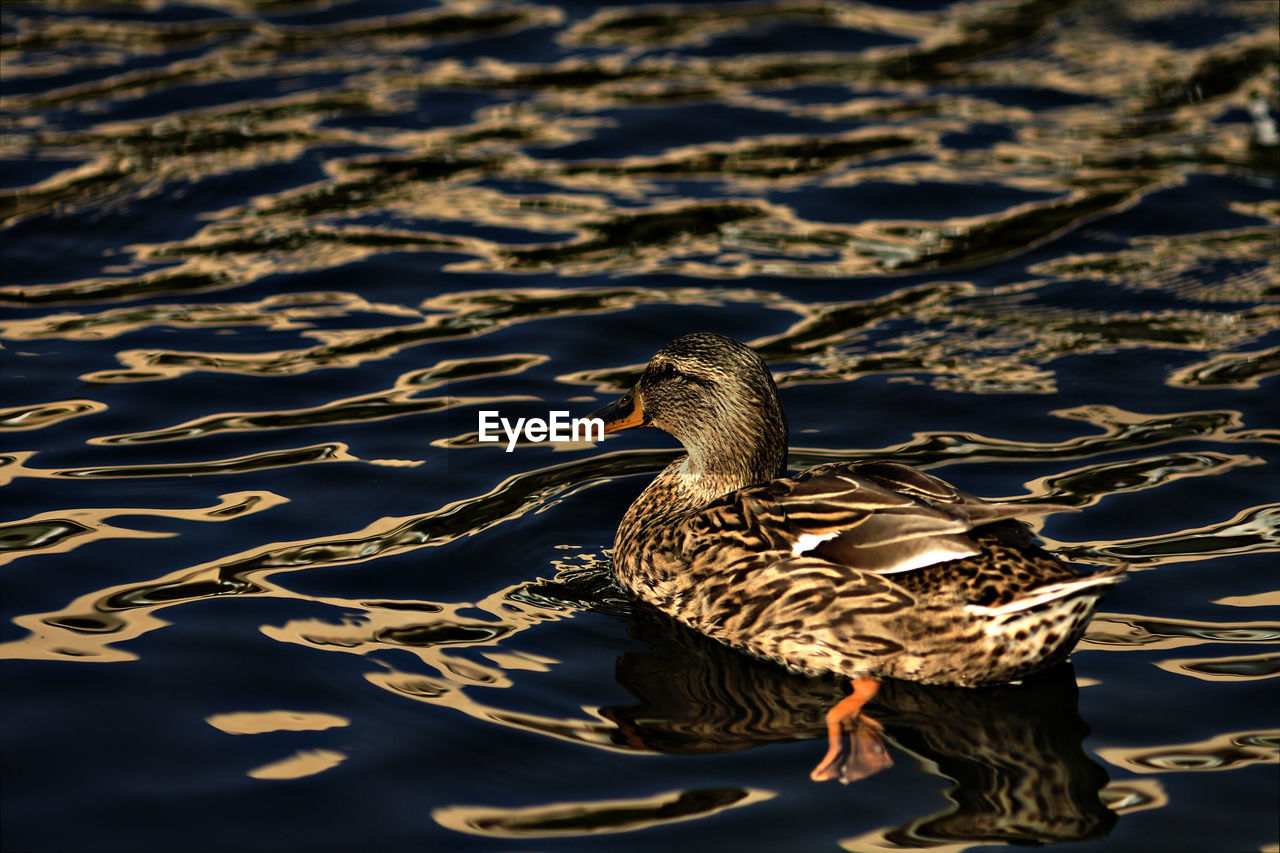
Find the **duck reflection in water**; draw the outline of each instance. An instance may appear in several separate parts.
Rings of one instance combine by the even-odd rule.
[[[860,743],[849,751],[832,777],[847,782],[873,773],[891,764],[885,740],[952,782],[949,807],[888,832],[887,839],[903,846],[985,841],[1048,843],[1101,838],[1109,833],[1117,818],[1098,795],[1108,780],[1105,771],[1085,754],[1081,743],[1089,731],[1077,712],[1077,686],[1071,665],[1063,663],[1017,684],[977,689],[923,685],[887,678],[860,718],[863,728],[852,733]],[[812,737],[825,730],[825,710],[838,700],[846,686],[835,676],[807,677],[740,654],[640,605],[629,616],[632,634],[652,648],[652,652],[623,654],[617,662],[617,681],[638,700],[633,704],[602,709],[602,714],[618,726],[617,740],[638,748],[672,754],[717,753]]]

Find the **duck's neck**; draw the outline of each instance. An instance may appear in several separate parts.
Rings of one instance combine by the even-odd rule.
[[[632,504],[620,524],[615,542],[615,563],[628,562],[632,551],[643,549],[646,532],[663,528],[701,510],[719,498],[737,490],[782,476],[786,474],[787,430],[785,417],[778,409],[776,417],[762,419],[759,412],[739,429],[722,423],[716,434],[681,437],[688,454],[675,460],[658,475]]]

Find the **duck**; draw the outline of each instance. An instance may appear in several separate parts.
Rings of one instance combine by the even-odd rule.
[[[633,597],[716,641],[805,675],[833,675],[849,679],[852,691],[827,714],[829,753],[811,775],[816,779],[868,775],[887,761],[872,721],[858,722],[883,678],[937,685],[973,687],[1014,682],[1064,661],[1082,637],[1101,599],[1123,577],[1123,566],[1082,574],[1036,545],[1023,519],[1071,508],[1053,504],[986,501],[905,463],[877,460],[835,462],[788,473],[788,422],[770,369],[752,347],[716,333],[684,334],[656,352],[630,391],[588,416],[603,421],[603,434],[644,427],[658,428],[676,438],[686,451],[662,470],[629,506],[617,528],[611,557],[615,579]]]

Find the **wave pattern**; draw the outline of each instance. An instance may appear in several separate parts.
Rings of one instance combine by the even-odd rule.
[[[1280,91],[1274,3],[1183,0],[937,0],[916,4],[790,0],[662,4],[200,0],[182,5],[13,0],[0,24],[0,489],[6,679],[21,698],[5,711],[5,786],[22,806],[6,831],[22,849],[103,849],[104,836],[137,850],[244,849],[244,835],[320,847],[399,849],[546,838],[571,846],[605,833],[619,849],[725,846],[878,850],[1086,842],[1234,850],[1274,844],[1275,727],[1265,713],[1280,667],[1277,375],[1280,371]],[[1071,505],[1036,531],[1050,548],[1078,563],[1130,568],[1068,667],[1002,690],[962,691],[887,684],[872,709],[899,767],[856,784],[857,799],[810,785],[806,773],[841,685],[759,665],[628,605],[606,571],[614,524],[642,481],[676,455],[663,436],[609,439],[612,446],[480,443],[478,411],[584,413],[632,384],[652,350],[680,332],[708,328],[749,340],[772,365],[793,425],[791,465],[886,457],[928,468],[983,496]],[[1227,798],[1240,818],[1230,829],[1185,821]],[[281,830],[297,792],[333,809]],[[912,779],[921,772],[946,780],[945,803]]]

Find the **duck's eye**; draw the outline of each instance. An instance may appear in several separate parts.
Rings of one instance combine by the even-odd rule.
[[[674,384],[686,387],[708,388],[713,387],[715,383],[711,380],[676,368],[670,365],[663,365],[649,372],[645,379],[645,387]]]
[[[648,378],[652,381],[666,381],[683,375],[671,364],[664,364],[648,370]]]

